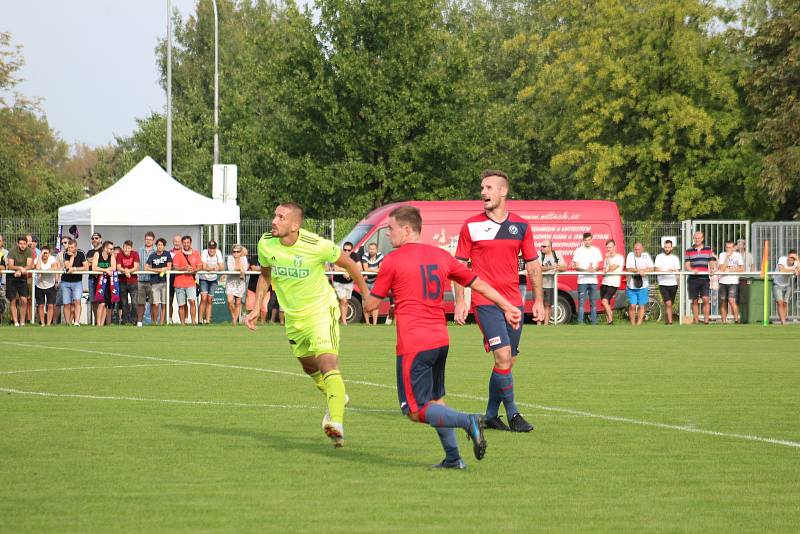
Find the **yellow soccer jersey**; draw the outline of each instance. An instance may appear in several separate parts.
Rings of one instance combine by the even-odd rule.
[[[281,309],[288,317],[298,317],[315,313],[328,313],[327,305],[339,305],[335,293],[325,274],[325,265],[338,260],[341,250],[336,244],[313,233],[301,229],[297,240],[292,246],[286,246],[266,232],[260,239],[258,245],[259,266],[271,268],[272,285],[275,289]]]

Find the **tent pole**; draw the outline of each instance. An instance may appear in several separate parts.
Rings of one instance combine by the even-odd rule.
[[[236,224],[236,231],[237,239],[237,243],[241,244],[241,239],[240,224],[238,221]]]

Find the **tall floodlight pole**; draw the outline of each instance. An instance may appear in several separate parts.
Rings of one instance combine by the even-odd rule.
[[[167,173],[172,177],[172,67],[171,63],[172,47],[172,33],[171,16],[172,12],[171,5],[171,0],[167,0],[167,91],[167,144],[166,148],[167,156]]]
[[[212,0],[214,13],[214,50],[215,48],[214,62],[214,147],[213,160],[214,164],[219,164],[219,146],[218,131],[219,127],[218,120],[219,96],[219,55],[218,32],[218,17],[217,0]]]

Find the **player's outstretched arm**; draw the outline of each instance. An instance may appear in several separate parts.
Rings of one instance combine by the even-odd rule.
[[[369,296],[369,291],[361,271],[360,265],[358,265],[347,255],[340,255],[334,264],[345,269],[349,274],[352,280],[356,283],[363,298]]]
[[[259,313],[263,306],[263,302],[269,292],[271,283],[271,267],[262,267],[258,280],[254,305],[250,313],[247,314],[245,318],[245,323],[248,329],[255,331]]]
[[[519,329],[521,321],[522,315],[519,309],[510,303],[487,283],[479,278],[475,278],[470,287],[500,307],[503,312],[507,322],[515,329]]]

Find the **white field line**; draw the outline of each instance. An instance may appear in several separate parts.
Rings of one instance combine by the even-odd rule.
[[[617,416],[613,416],[566,408],[552,407],[532,403],[516,402],[520,406],[569,415],[655,428],[726,438],[765,443],[800,449],[800,442],[754,435],[707,430],[695,427],[669,424]],[[87,353],[183,364],[197,365],[262,372],[306,378],[306,374],[271,369],[182,360],[128,354],[67,347],[55,347],[29,343],[25,343],[1,341],[2,344],[41,349],[67,350],[77,352]],[[352,380],[347,380],[348,383],[356,384],[394,390],[395,386],[366,381]],[[486,402],[486,397],[449,393],[448,397],[453,397]],[[210,401],[185,401],[189,402],[212,402]]]
[[[255,408],[294,409],[303,410],[307,409],[317,411],[321,410],[321,406],[278,404],[248,403],[200,400],[159,399],[153,398],[122,396],[109,396],[78,394],[72,394],[28,391],[11,388],[0,387],[0,392],[21,395],[55,398],[70,398],[92,400],[125,401],[146,402],[189,405],[219,406]],[[347,411],[370,412],[397,412],[393,410],[348,407]]]
[[[50,368],[32,369],[5,371],[0,371],[0,375],[8,375],[29,373],[50,372],[76,371],[85,370],[115,369],[126,368],[145,368],[154,367],[177,366],[182,366],[188,364],[168,363],[162,364],[151,364],[129,365],[105,366],[64,367],[60,368]]]

